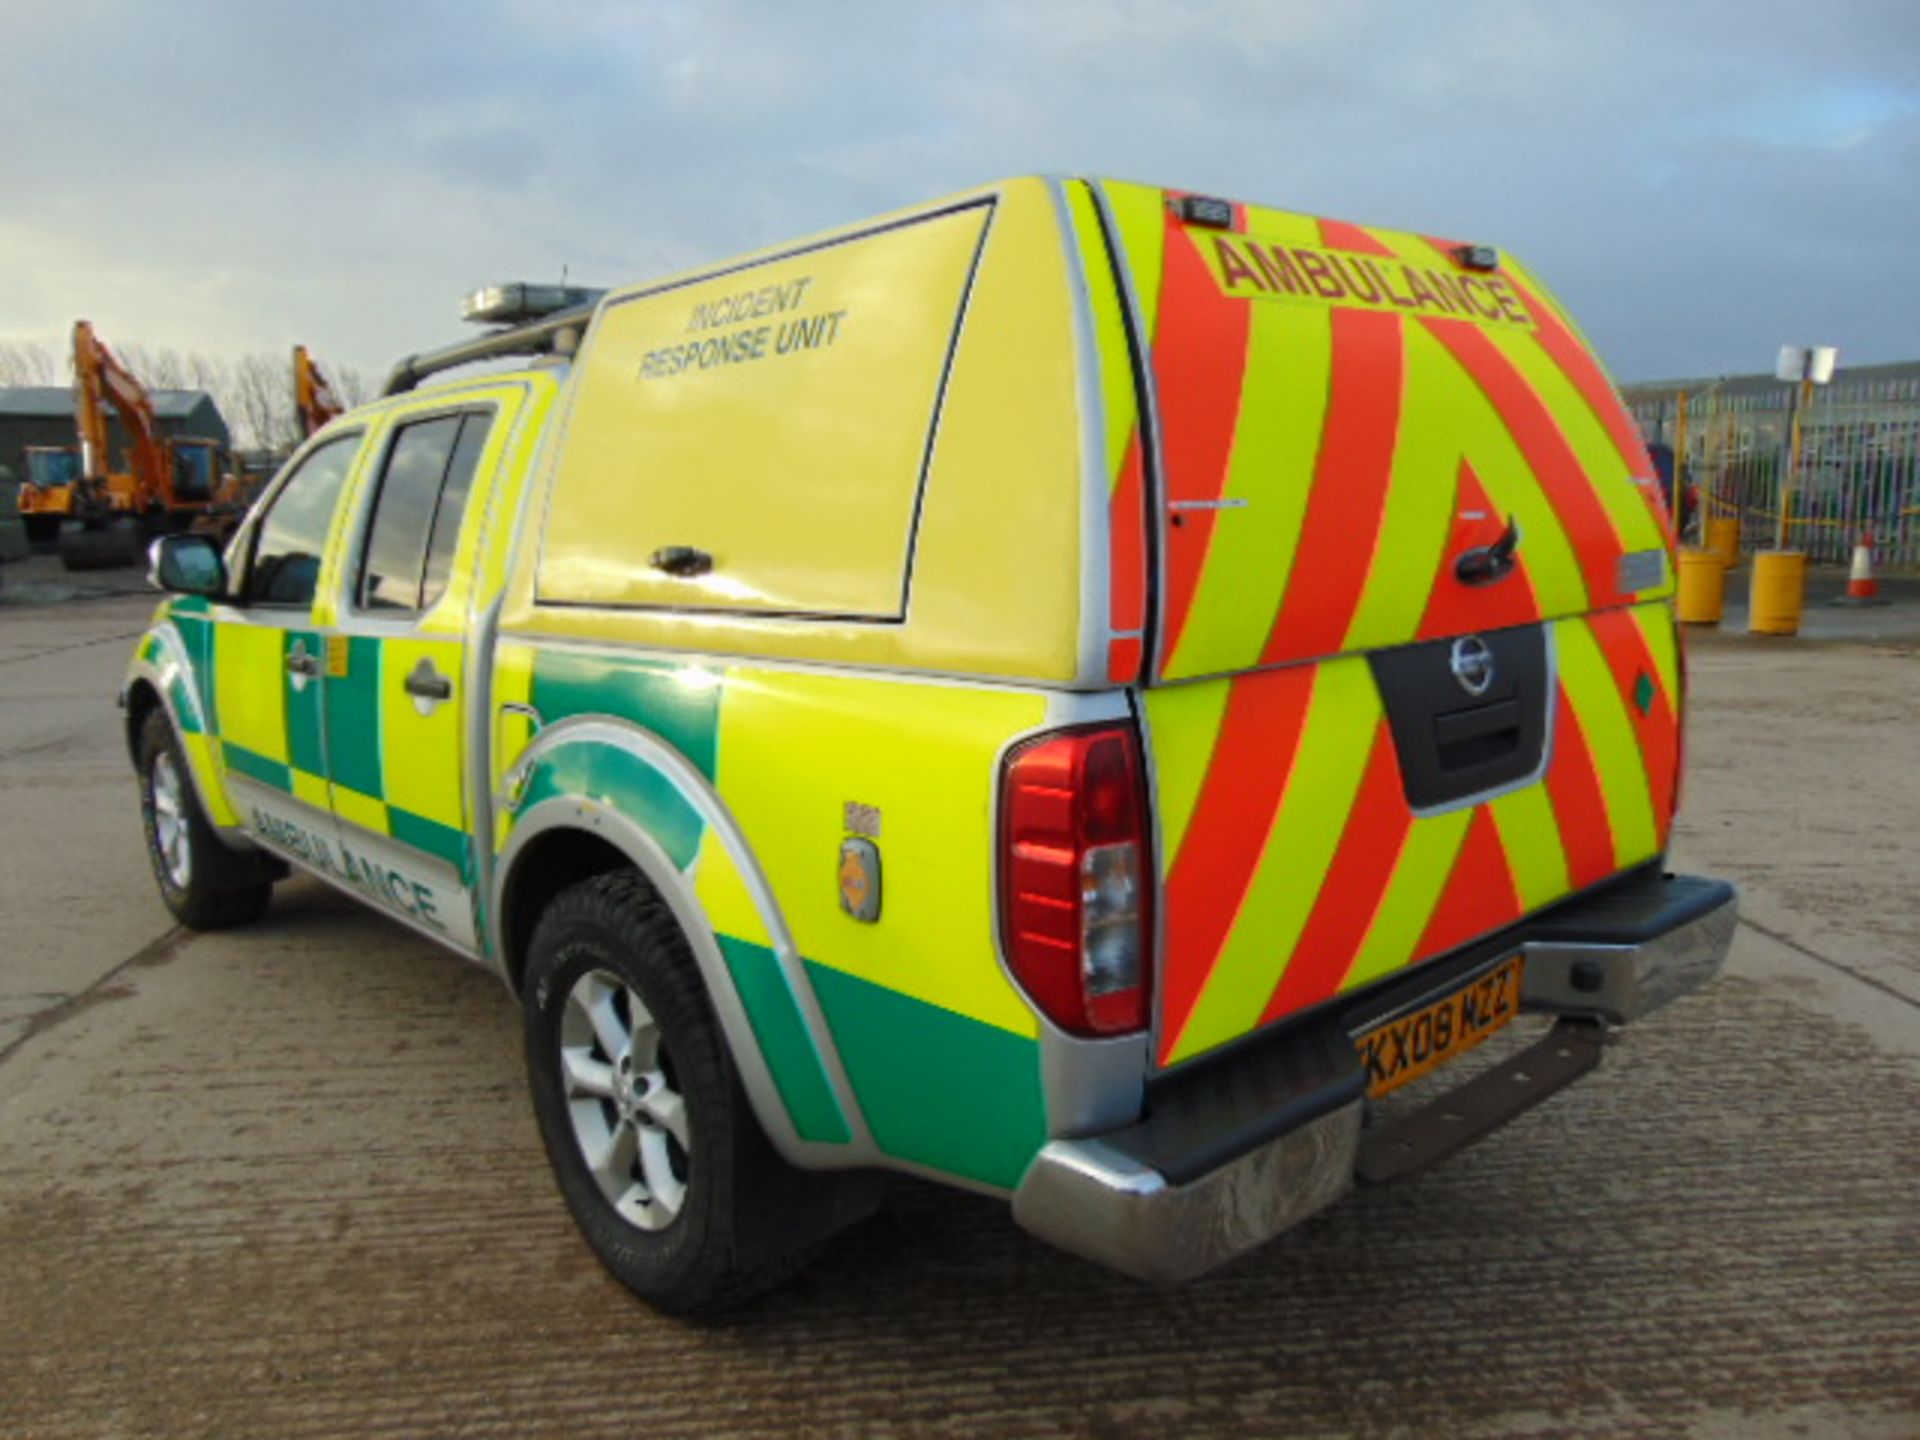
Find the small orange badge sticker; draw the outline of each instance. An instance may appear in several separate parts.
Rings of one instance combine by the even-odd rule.
[[[841,907],[850,917],[865,923],[872,923],[880,917],[881,873],[879,851],[872,841],[864,838],[849,838],[842,842],[838,871]]]

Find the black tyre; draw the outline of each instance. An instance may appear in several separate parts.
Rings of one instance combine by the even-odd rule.
[[[150,861],[164,902],[181,923],[198,930],[227,928],[254,920],[265,910],[270,899],[273,867],[265,857],[234,851],[219,839],[199,806],[183,753],[166,714],[158,708],[148,715],[139,734],[138,769],[143,823]]]
[[[594,1253],[619,1280],[659,1309],[674,1314],[712,1313],[772,1287],[802,1267],[831,1232],[871,1211],[878,1198],[876,1177],[808,1174],[790,1167],[775,1152],[752,1115],[685,939],[668,909],[638,873],[623,870],[590,878],[560,893],[542,914],[532,936],[523,993],[527,1063],[535,1113],[563,1197]]]

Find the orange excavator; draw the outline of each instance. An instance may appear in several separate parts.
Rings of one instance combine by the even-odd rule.
[[[225,446],[214,439],[161,435],[148,391],[99,339],[89,322],[82,320],[74,328],[74,392],[80,445],[77,470],[62,482],[49,475],[43,485],[30,476],[19,492],[19,510],[31,527],[58,524],[60,556],[68,569],[93,569],[136,563],[149,536],[162,531],[184,529],[211,515],[231,468]],[[110,403],[127,436],[126,470],[112,470],[107,412]]]

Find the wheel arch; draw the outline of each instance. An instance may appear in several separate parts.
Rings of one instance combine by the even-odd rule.
[[[847,1168],[881,1161],[823,1024],[812,1036],[851,1135],[848,1143],[830,1143],[801,1137],[712,925],[689,877],[647,830],[612,806],[591,796],[571,795],[542,799],[518,814],[495,869],[494,901],[501,973],[518,997],[528,960],[528,946],[541,911],[562,890],[584,878],[618,868],[633,868],[666,905],[687,942],[754,1115],[781,1157],[804,1169]]]
[[[137,767],[140,759],[140,737],[149,716],[157,710],[165,712],[166,706],[156,682],[143,674],[131,681],[125,691],[124,706],[124,738],[130,763]]]
[[[184,649],[171,625],[161,624],[148,631],[137,648],[121,692],[125,718],[125,736],[130,763],[137,769],[140,757],[140,735],[150,716],[157,711],[166,715],[187,759],[188,779],[202,811],[218,838],[230,848],[247,852],[256,848],[248,837],[240,817],[228,800],[216,768],[217,740],[206,721]]]

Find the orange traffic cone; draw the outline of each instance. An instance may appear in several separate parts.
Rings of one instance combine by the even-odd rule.
[[[1871,600],[1878,595],[1878,585],[1873,573],[1872,550],[1872,534],[1865,531],[1854,548],[1847,592],[1847,599],[1855,601]]]

